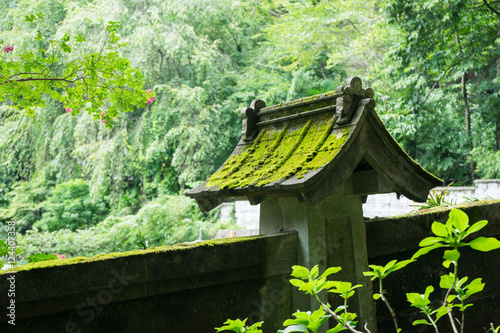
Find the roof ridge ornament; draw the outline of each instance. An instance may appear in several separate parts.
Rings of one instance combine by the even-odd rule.
[[[249,142],[255,139],[257,132],[256,125],[258,121],[258,113],[261,109],[266,107],[265,101],[258,99],[251,102],[250,107],[244,107],[241,112],[242,122],[242,133],[241,131],[242,141]]]
[[[336,99],[336,114],[338,115],[338,119],[337,124],[342,125],[346,124],[350,122],[354,114],[360,100],[367,97],[371,99],[374,95],[372,88],[362,89],[362,80],[358,77],[351,77],[346,80],[346,84],[342,86],[336,87],[336,93],[342,94]]]

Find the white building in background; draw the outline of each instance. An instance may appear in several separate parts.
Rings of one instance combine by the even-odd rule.
[[[364,216],[368,218],[379,217],[385,217],[404,214],[419,209],[415,206],[421,204],[412,201],[401,195],[399,200],[394,192],[387,194],[369,195],[367,201],[363,206]],[[446,201],[456,204],[477,199],[500,199],[500,179],[495,179],[491,180],[474,180],[474,186],[452,187],[447,188],[448,195],[446,197]],[[234,212],[237,223],[245,229],[258,229],[259,223],[260,205],[252,206],[248,201],[236,201],[234,204]],[[225,203],[221,208],[221,218],[229,219],[233,207],[233,203]],[[445,187],[435,187],[436,192],[440,193]]]

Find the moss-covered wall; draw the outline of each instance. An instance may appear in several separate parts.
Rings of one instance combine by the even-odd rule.
[[[265,320],[264,332],[274,332],[293,311],[291,303],[291,288],[288,282],[291,266],[297,262],[297,233],[282,233],[276,235],[224,240],[99,256],[89,259],[60,260],[20,268],[17,272],[3,272],[0,276],[0,290],[5,291],[9,288],[8,276],[15,275],[16,285],[16,326],[7,325],[8,316],[0,316],[0,332],[172,332],[179,333],[214,332],[213,327],[220,326],[226,319],[250,317],[249,321]],[[417,214],[367,221],[366,226],[368,256],[371,264],[384,264],[394,259],[402,260],[410,258],[417,250],[420,240],[430,235],[430,227],[433,221],[446,221],[449,210],[442,208]],[[436,250],[403,269],[389,276],[384,283],[388,298],[398,314],[400,325],[404,332],[433,332],[432,328],[411,326],[413,321],[420,318],[406,300],[405,292],[423,292],[426,286],[432,284],[435,289],[433,300],[437,306],[442,296],[439,286],[439,277],[447,271],[442,265],[442,251]],[[460,275],[468,275],[471,279],[482,277],[487,286],[474,301],[474,307],[467,309],[465,332],[479,332],[491,322],[500,325],[500,251],[486,253],[461,250]],[[473,221],[485,219],[490,223],[480,234],[500,238],[500,201],[477,203],[461,207]],[[382,302],[377,302],[378,332],[393,332],[392,319]],[[450,332],[448,321],[443,317],[440,332]],[[1,307],[6,308],[8,300],[4,292],[0,297]]]
[[[22,267],[16,272],[10,271],[0,274],[0,291],[8,290],[8,277],[15,274],[16,292],[15,300],[16,312],[16,326],[8,325],[6,316],[0,317],[0,332],[203,332],[214,332],[213,327],[220,326],[229,318],[248,317],[253,321],[264,320],[268,330],[273,331],[291,314],[290,289],[287,278],[297,259],[297,233],[284,233],[275,235],[213,241],[99,256],[85,260],[59,260],[31,266]],[[1,296],[1,307],[6,308],[8,300],[5,294]]]
[[[431,224],[435,221],[445,222],[448,218],[448,214],[451,208],[438,208],[415,214],[410,214],[392,218],[371,220],[366,223],[367,237],[367,245],[370,264],[384,265],[393,259],[402,260],[409,259],[419,248],[418,244],[422,239],[431,235]],[[387,297],[398,315],[400,325],[404,332],[415,332],[430,333],[435,332],[432,326],[412,326],[413,320],[424,319],[409,304],[406,298],[406,293],[411,292],[423,293],[427,285],[433,285],[435,290],[431,295],[434,305],[439,306],[444,295],[439,285],[439,277],[449,271],[442,264],[443,250],[437,249],[424,256],[420,257],[416,263],[411,264],[405,268],[390,275],[384,282],[384,288],[388,292]],[[476,278],[481,277],[486,285],[484,290],[473,300],[474,306],[466,310],[465,327],[465,332],[484,332],[483,327],[488,329],[490,321],[500,326],[500,250],[485,253],[467,249],[460,249],[461,257],[459,263],[459,276],[468,276],[470,281]],[[489,220],[488,225],[476,236],[493,237],[500,239],[500,202],[498,201],[481,202],[457,206],[468,214],[471,222],[482,220]],[[389,312],[383,303],[379,301],[377,305],[377,314],[379,326],[379,332],[394,332],[394,327]],[[452,332],[448,319],[444,317],[439,321],[440,332]]]

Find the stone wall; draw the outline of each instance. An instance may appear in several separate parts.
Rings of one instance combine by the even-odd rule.
[[[101,255],[85,261],[63,260],[52,262],[65,265],[34,268],[17,272],[4,272],[0,274],[1,308],[6,309],[8,300],[6,293],[10,283],[8,277],[15,276],[15,326],[7,324],[8,317],[3,313],[0,317],[0,332],[55,332],[59,333],[94,332],[174,332],[178,333],[215,332],[213,327],[220,326],[229,318],[243,318],[249,316],[249,321],[265,320],[265,329],[271,331],[282,324],[291,313],[289,275],[297,259],[297,233],[283,233],[277,235],[206,242],[117,254]]]
[[[408,213],[417,209],[418,204],[402,196],[398,199],[396,193],[390,193],[386,194],[369,195],[367,201],[363,206],[363,210],[364,216],[369,218],[394,216]],[[485,180],[476,180],[473,186],[449,187],[447,190],[449,193],[447,200],[457,204],[465,202],[469,199],[500,199],[500,179]],[[236,218],[237,224],[247,229],[254,229],[258,228],[259,220],[259,213],[260,205],[251,205],[245,201],[236,201],[234,204],[234,213]],[[233,202],[221,208],[227,215],[233,208]],[[438,187],[434,189],[439,193],[445,188],[443,187]]]
[[[3,272],[0,276],[0,306],[5,309],[8,301],[5,292],[9,287],[8,277],[15,275],[16,326],[7,325],[8,316],[0,316],[0,332],[138,332],[213,333],[213,328],[222,325],[226,319],[249,317],[249,322],[264,320],[264,332],[272,333],[281,328],[284,320],[294,312],[291,287],[288,281],[291,268],[298,260],[298,236],[295,231],[273,235],[213,241],[136,251],[126,253],[102,255],[89,259],[60,260],[38,264],[38,268],[23,265],[17,273]],[[431,234],[430,227],[433,221],[446,221],[450,209],[439,208],[416,215],[368,220],[366,224],[368,259],[370,264],[384,265],[392,259],[402,260],[410,258],[418,249],[418,242]],[[424,292],[426,285],[434,285],[435,291],[432,295],[433,304],[437,306],[444,295],[439,286],[439,276],[447,272],[442,265],[442,251],[438,249],[422,257],[418,261],[391,275],[383,282],[387,295],[397,314],[404,333],[432,333],[432,327],[411,325],[414,320],[421,318],[406,300],[406,292]],[[467,275],[471,279],[482,277],[486,287],[473,301],[475,305],[466,311],[466,332],[483,332],[491,321],[500,326],[500,250],[486,253],[461,250],[460,275]],[[500,238],[500,201],[474,203],[461,207],[469,216],[472,222],[485,219],[490,223],[480,234]],[[376,302],[379,332],[394,332],[392,320],[383,302]],[[441,318],[440,332],[451,332],[447,318]]]
[[[394,216],[408,213],[417,209],[416,205],[420,204],[412,201],[403,196],[398,199],[395,193],[381,194],[368,196],[367,202],[363,206],[364,216],[369,218]],[[446,201],[458,204],[479,199],[500,199],[500,179],[487,179],[485,180],[478,180],[474,181],[474,186],[462,186],[448,187],[447,192]],[[445,187],[436,187],[434,190],[439,194]]]

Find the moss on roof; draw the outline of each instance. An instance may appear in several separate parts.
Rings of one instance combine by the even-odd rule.
[[[287,126],[279,130],[270,129],[262,130],[251,146],[247,145],[240,153],[229,158],[221,169],[209,178],[206,187],[216,186],[220,189],[244,188],[250,186],[263,186],[270,183],[294,177],[301,178],[308,172],[322,167],[327,163],[333,160],[347,139],[350,132],[350,126],[334,129],[336,116],[327,121],[319,119],[315,121],[309,120],[305,124],[291,128]]]
[[[57,259],[28,264],[4,270],[0,270],[0,275],[15,272],[59,266],[63,266],[77,264],[86,263],[103,260],[139,255],[144,255],[152,253],[158,253],[180,251],[203,247],[220,246],[224,246],[240,242],[252,240],[263,237],[261,236],[250,236],[248,237],[237,237],[204,241],[192,243],[182,243],[169,246],[155,247],[149,248],[145,250],[134,250],[122,252],[114,252],[106,254],[99,254],[91,258],[85,257],[77,257],[65,259]]]

